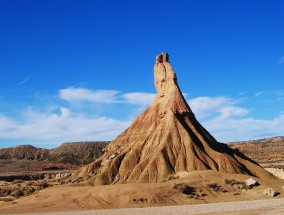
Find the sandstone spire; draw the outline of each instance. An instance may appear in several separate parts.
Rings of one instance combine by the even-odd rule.
[[[169,61],[169,56],[166,52],[156,56],[156,62],[154,66],[154,83],[157,91],[157,95],[151,105],[139,116],[135,119],[129,127],[107,146],[106,150],[104,155],[92,163],[82,168],[75,173],[72,177],[90,176],[92,181],[96,184],[130,183],[137,182],[159,182],[165,179],[170,175],[183,171],[190,172],[196,170],[206,170],[210,169],[222,172],[235,173],[241,173],[250,175],[270,177],[270,174],[263,169],[255,162],[251,160],[239,152],[233,150],[226,145],[218,142],[209,134],[196,119],[194,115],[183,96],[179,88],[176,75]]]

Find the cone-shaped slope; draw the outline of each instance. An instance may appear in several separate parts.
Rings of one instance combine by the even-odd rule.
[[[77,177],[90,175],[95,184],[104,184],[134,182],[159,182],[165,179],[170,175],[183,171],[205,170],[210,169],[222,172],[235,173],[241,173],[250,175],[270,177],[270,174],[263,169],[255,162],[251,160],[239,152],[233,150],[226,145],[217,142],[201,125],[196,119],[178,87],[176,76],[168,60],[168,54],[163,53],[157,56],[154,68],[154,80],[157,93],[155,100],[152,103],[141,115],[136,118],[128,128],[107,146],[105,154],[94,162],[78,170],[73,176]]]

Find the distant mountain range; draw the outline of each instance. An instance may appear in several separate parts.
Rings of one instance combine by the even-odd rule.
[[[69,169],[71,168],[76,169],[76,167],[87,164],[99,157],[103,154],[103,149],[107,146],[109,142],[74,142],[72,143],[64,143],[58,147],[51,149],[37,148],[33,146],[29,145],[20,145],[15,147],[5,148],[0,149],[0,164],[2,160],[2,167],[13,162],[16,164],[23,166],[22,170],[25,169],[43,170],[46,169]],[[0,166],[0,173],[1,171],[1,164]]]
[[[95,142],[78,142],[64,143],[58,147],[51,149],[39,148],[29,145],[21,145],[14,147],[0,149],[0,172],[29,170],[36,171],[58,169],[77,169],[81,166],[90,163],[95,160],[103,154],[103,150],[110,142]],[[277,137],[262,139],[227,143],[230,147],[238,150],[245,154],[249,157],[265,166],[284,166],[284,136]]]

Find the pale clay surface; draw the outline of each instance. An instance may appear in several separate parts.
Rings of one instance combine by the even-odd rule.
[[[156,215],[174,215],[172,214],[181,215],[201,214],[220,215],[226,215],[230,214],[235,215],[247,214],[252,215],[284,215],[284,199],[275,199],[273,200],[261,200],[249,201],[235,202],[219,203],[205,204],[195,205],[173,206],[155,207],[151,208],[119,209],[91,210],[87,211],[75,211],[61,212],[39,213],[27,213],[30,215],[93,215],[143,215],[147,214]]]

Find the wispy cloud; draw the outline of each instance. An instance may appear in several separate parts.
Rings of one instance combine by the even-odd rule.
[[[276,91],[275,91],[272,93],[278,97],[283,97],[284,95],[284,90],[278,90]]]
[[[250,112],[248,110],[243,108],[232,106],[225,106],[220,109],[220,118],[226,118],[241,117],[246,115]]]
[[[137,105],[146,106],[150,104],[154,99],[156,94],[148,93],[143,93],[136,92],[132,93],[127,93],[122,95],[123,98],[126,103]]]
[[[15,85],[15,86],[19,86],[24,84],[28,82],[31,78],[32,77],[28,76],[26,77]]]
[[[284,100],[284,90],[278,90],[272,93],[276,96],[276,101],[279,102],[283,102]]]
[[[72,87],[68,88],[59,90],[59,96],[60,98],[69,102],[81,102],[100,103],[112,103],[116,102],[118,91],[112,90],[92,90],[81,88],[73,88]]]
[[[264,95],[266,92],[267,91],[261,91],[257,92],[253,95],[257,97],[260,96]]]
[[[283,56],[279,59],[278,63],[284,63],[284,56]]]
[[[212,116],[215,116],[216,114],[220,114],[224,117],[226,117],[240,116],[244,115],[249,112],[245,109],[238,107],[234,106],[239,103],[239,100],[232,99],[232,98],[225,97],[219,96],[221,97],[199,97],[192,99],[191,98],[188,102],[194,113],[201,119]]]
[[[269,136],[278,136],[283,135],[284,115],[282,114],[275,118],[270,120],[266,120],[256,119],[248,117],[237,119],[217,117],[213,119],[207,121],[203,123],[206,128],[220,141],[226,142],[230,141],[230,142],[234,141],[247,140],[262,138]]]
[[[248,92],[240,92],[239,95],[242,96],[246,94]]]
[[[86,102],[93,103],[101,103],[105,104],[114,103],[128,103],[126,104],[145,106],[149,105],[153,100],[156,94],[150,93],[137,92],[127,93],[123,94],[118,91],[114,90],[92,90],[84,88],[80,88],[68,87],[70,88],[60,89],[59,92],[59,97],[64,100],[70,102],[82,103]]]

